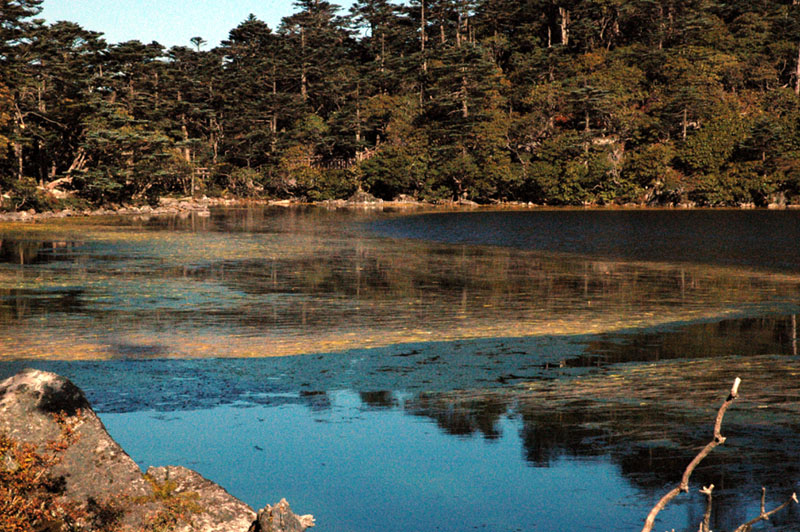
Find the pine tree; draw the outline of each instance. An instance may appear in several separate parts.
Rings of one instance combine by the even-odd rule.
[[[20,109],[21,100],[25,97],[32,83],[25,68],[29,59],[27,56],[33,32],[41,26],[41,22],[32,18],[40,13],[42,0],[0,0],[0,78],[7,86],[11,94],[13,113],[13,124],[6,137],[10,139],[13,150],[13,166],[11,171],[16,179],[22,179],[26,171],[26,165],[24,148],[30,139],[26,132],[27,125]]]

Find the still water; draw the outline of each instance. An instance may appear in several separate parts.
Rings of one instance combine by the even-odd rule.
[[[175,464],[195,468],[256,508],[285,496],[299,513],[315,513],[320,531],[420,530],[638,530],[648,509],[677,479],[696,448],[708,441],[714,413],[736,375],[743,377],[742,398],[728,414],[723,432],[730,439],[695,472],[697,485],[663,513],[657,527],[696,530],[705,507],[695,488],[713,482],[717,487],[712,529],[732,529],[758,513],[761,484],[768,486],[768,505],[777,505],[800,487],[800,457],[797,446],[800,389],[796,315],[800,309],[800,212],[489,211],[414,214],[262,208],[214,211],[210,218],[92,219],[0,226],[0,377],[29,366],[60,372],[84,388],[111,433],[141,466]],[[794,509],[761,526],[761,530],[800,530]]]

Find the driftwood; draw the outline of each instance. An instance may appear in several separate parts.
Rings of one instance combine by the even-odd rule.
[[[668,503],[680,493],[689,491],[689,478],[701,461],[716,447],[724,443],[726,439],[721,433],[721,426],[724,415],[729,406],[738,398],[738,390],[741,380],[738,376],[734,381],[729,395],[720,408],[717,414],[714,427],[713,439],[699,452],[686,468],[679,484],[660,499],[647,516],[642,532],[651,532],[657,515]],[[765,508],[766,489],[762,487],[761,508],[760,515],[736,528],[733,532],[749,532],[754,524],[763,520],[769,520],[770,516],[794,503],[798,503],[798,497],[794,492],[787,501],[769,512]],[[707,499],[706,508],[703,519],[699,528],[699,532],[710,532],[710,522],[713,500],[712,492],[715,486],[712,484],[699,490]]]

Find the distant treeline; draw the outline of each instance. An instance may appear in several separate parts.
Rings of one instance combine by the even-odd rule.
[[[347,15],[325,0],[297,0],[294,13],[273,30],[252,15],[235,28],[221,45],[208,51],[201,36],[173,49],[134,41],[108,45],[100,35],[68,21],[47,25],[37,18],[42,0],[0,0],[0,184],[4,208],[48,208],[60,201],[92,204],[155,200],[165,194],[223,194],[316,200],[347,197],[360,189],[387,200],[404,194],[422,200],[526,201],[551,204],[636,203],[722,205],[800,202],[800,7],[797,0],[545,0],[359,0]]]

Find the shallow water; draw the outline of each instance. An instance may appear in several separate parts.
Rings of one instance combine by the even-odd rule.
[[[400,216],[314,210],[219,210],[209,219],[98,219],[0,227],[3,253],[0,264],[0,340],[4,358],[63,358],[275,356],[434,340],[599,333],[696,320],[796,312],[800,287],[800,270],[792,268],[765,271],[657,261],[661,256],[658,245],[643,249],[638,262],[593,257],[596,246],[570,245],[570,255],[538,249],[562,242],[553,236],[529,249],[427,242],[418,226],[431,216]],[[515,232],[492,230],[477,239],[501,244],[527,234],[532,228],[515,220],[522,215],[535,220],[552,212],[530,213],[485,213],[490,222],[502,215],[513,216]],[[588,224],[571,219],[545,223],[552,233],[571,232]],[[468,228],[477,224],[472,212],[434,217],[433,221],[467,216]],[[774,244],[792,236],[793,225],[787,224],[788,235],[770,233],[763,238]],[[686,220],[685,238],[696,236],[694,221]],[[394,226],[404,239],[380,238]],[[628,216],[632,213],[580,213],[584,216]],[[687,249],[705,244],[705,238],[685,242]],[[439,238],[442,223],[433,223],[431,238]],[[765,264],[784,263],[763,254]],[[677,213],[659,213],[668,220]]]
[[[743,398],[727,416],[728,442],[696,471],[697,482],[718,485],[713,529],[733,528],[757,513],[761,483],[767,484],[769,504],[780,504],[800,483],[800,461],[796,452],[798,403],[797,313],[800,309],[800,270],[792,240],[798,229],[798,213],[540,211],[404,215],[295,209],[215,210],[211,218],[95,219],[0,227],[0,377],[30,365],[64,374],[84,389],[110,431],[142,467],[172,463],[194,468],[255,507],[287,497],[297,511],[317,514],[319,531],[385,530],[636,530],[656,499],[674,483],[696,447],[706,442],[715,410],[735,375],[743,376]],[[700,495],[682,497],[662,517],[663,528],[695,531],[704,509]],[[800,530],[797,513],[790,510],[760,529]]]

